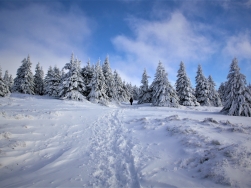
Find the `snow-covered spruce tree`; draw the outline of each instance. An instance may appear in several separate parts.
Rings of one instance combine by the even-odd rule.
[[[34,78],[34,90],[35,94],[42,95],[43,95],[45,91],[44,76],[44,72],[42,68],[39,63],[36,66]]]
[[[133,87],[133,99],[135,100],[139,100],[140,89],[135,85]]]
[[[124,92],[122,93],[123,97],[124,99],[125,97],[125,101],[129,101],[132,96],[132,88],[131,84],[129,84],[124,81],[123,82],[123,88]]]
[[[176,91],[179,98],[179,103],[180,105],[189,106],[198,106],[199,104],[197,101],[196,97],[194,96],[194,92],[192,87],[191,84],[190,80],[187,75],[186,73],[185,66],[183,62],[180,63],[180,68],[178,71],[177,79],[176,84]]]
[[[176,93],[176,92],[169,82],[167,77],[167,73],[166,73],[164,68],[161,62],[159,62],[158,66],[156,71],[154,80],[150,87],[151,87],[152,91],[152,104],[155,106],[161,106],[174,107],[178,107],[179,105],[179,99]]]
[[[95,68],[93,72],[93,76],[91,81],[89,85],[91,88],[91,90],[87,98],[90,101],[96,103],[100,103],[106,105],[108,102],[108,96],[106,95],[107,87],[105,81],[105,77],[104,77],[102,69],[100,65],[100,59],[95,66]]]
[[[211,104],[209,98],[209,86],[208,81],[203,74],[201,66],[202,65],[198,65],[198,67],[196,79],[196,86],[195,95],[197,100],[200,104],[202,106],[211,106]]]
[[[12,92],[12,88],[14,83],[14,80],[11,74],[9,77],[9,88],[10,92]]]
[[[11,86],[10,79],[9,75],[8,70],[6,70],[4,75],[3,80],[8,87],[9,91],[11,91]]]
[[[144,71],[142,75],[142,79],[141,81],[142,85],[140,87],[140,91],[139,95],[138,104],[149,103],[151,102],[151,92],[149,90],[148,82],[148,78],[150,78],[147,74],[146,69],[144,69]]]
[[[93,75],[94,68],[95,67],[91,66],[90,59],[89,59],[86,66],[82,69],[81,73],[83,77],[84,82],[86,86],[86,90],[84,92],[84,96],[88,96],[91,90],[91,87],[89,85],[92,79]]]
[[[68,70],[68,72],[64,74],[64,78],[63,76],[62,79],[61,83],[59,87],[59,96],[62,100],[63,99],[80,100],[81,101],[85,99],[84,95],[83,97],[84,90],[85,92],[86,87],[84,83],[83,78],[81,72],[80,65],[80,61],[76,59],[74,61],[74,56],[72,53],[70,62],[65,64],[64,69]]]
[[[120,76],[115,69],[114,74],[115,88],[117,92],[116,93],[116,100],[120,102],[126,101],[128,100],[126,95],[125,92],[122,80]]]
[[[225,114],[233,116],[244,116],[251,117],[251,93],[249,89],[247,88],[246,83],[246,77],[242,74],[240,73],[240,69],[238,65],[238,60],[234,57],[230,66],[230,70],[228,75],[227,78],[228,80],[225,87],[225,100],[223,109],[220,111]]]
[[[27,60],[25,57],[24,60],[23,59],[22,64],[19,69],[18,67],[17,74],[15,75],[17,75],[15,79],[14,78],[13,92],[18,92],[28,94],[35,94],[34,91],[34,78],[31,70],[31,66],[32,64],[30,60],[30,56],[28,54]]]
[[[222,106],[222,104],[219,94],[215,89],[215,84],[210,74],[208,78],[209,91],[209,95],[208,95],[210,102],[211,105],[217,107]]]
[[[225,88],[226,82],[222,82],[219,87],[218,90],[219,96],[222,102],[223,104],[225,100],[224,94],[225,92]]]
[[[106,94],[109,98],[111,100],[116,98],[116,92],[115,85],[114,76],[110,67],[109,58],[108,56],[107,56],[104,63],[102,67],[104,78],[105,76],[105,83],[107,87],[106,92]]]
[[[62,74],[58,67],[55,66],[52,70],[52,67],[50,66],[47,73],[44,81],[45,83],[45,93],[50,96],[57,97],[59,96],[59,88],[61,81],[61,76]]]
[[[10,92],[8,86],[2,78],[2,70],[0,66],[0,96],[3,97],[7,96]]]

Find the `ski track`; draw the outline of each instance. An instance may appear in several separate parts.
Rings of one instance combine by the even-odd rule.
[[[126,109],[121,110],[115,110],[111,113],[103,117],[98,119],[94,126],[94,137],[90,139],[91,145],[90,162],[96,164],[92,169],[90,176],[89,186],[96,187],[140,187],[137,174],[134,163],[134,158],[131,151],[132,145],[131,139],[126,136],[126,129],[122,121]]]

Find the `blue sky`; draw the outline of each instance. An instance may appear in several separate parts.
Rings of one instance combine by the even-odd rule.
[[[212,76],[218,87],[221,82],[226,81],[231,61],[234,57],[238,57],[241,72],[246,75],[247,81],[251,83],[251,0],[235,1],[229,0],[221,1],[195,0],[181,1],[161,0],[157,1],[151,0],[66,0],[60,1],[50,0],[0,0],[0,62],[3,72],[7,69],[14,76],[23,59],[30,53],[34,73],[35,66],[39,61],[46,73],[50,65],[56,65],[61,68],[69,61],[72,51],[81,62],[83,67],[89,59],[94,65],[99,59],[103,62],[108,53],[110,59],[110,63],[113,70],[117,70],[125,81],[139,85],[145,67],[150,77],[149,82],[152,82],[159,60],[164,64],[170,81],[175,83],[180,61],[184,62],[193,86],[195,86],[195,78],[198,64],[201,64],[205,77]]]

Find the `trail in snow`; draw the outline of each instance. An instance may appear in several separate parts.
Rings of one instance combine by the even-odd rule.
[[[124,115],[124,109],[120,110],[115,110],[110,114],[98,119],[94,125],[94,136],[90,139],[91,143],[90,154],[91,172],[90,177],[89,186],[96,187],[140,187],[135,167],[131,149],[132,147],[131,139],[126,136],[127,129],[125,128],[123,123],[121,119]],[[93,168],[93,162],[96,165]]]

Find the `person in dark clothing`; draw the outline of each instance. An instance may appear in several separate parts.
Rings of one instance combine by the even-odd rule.
[[[133,98],[131,96],[130,100],[131,106],[133,102]]]

